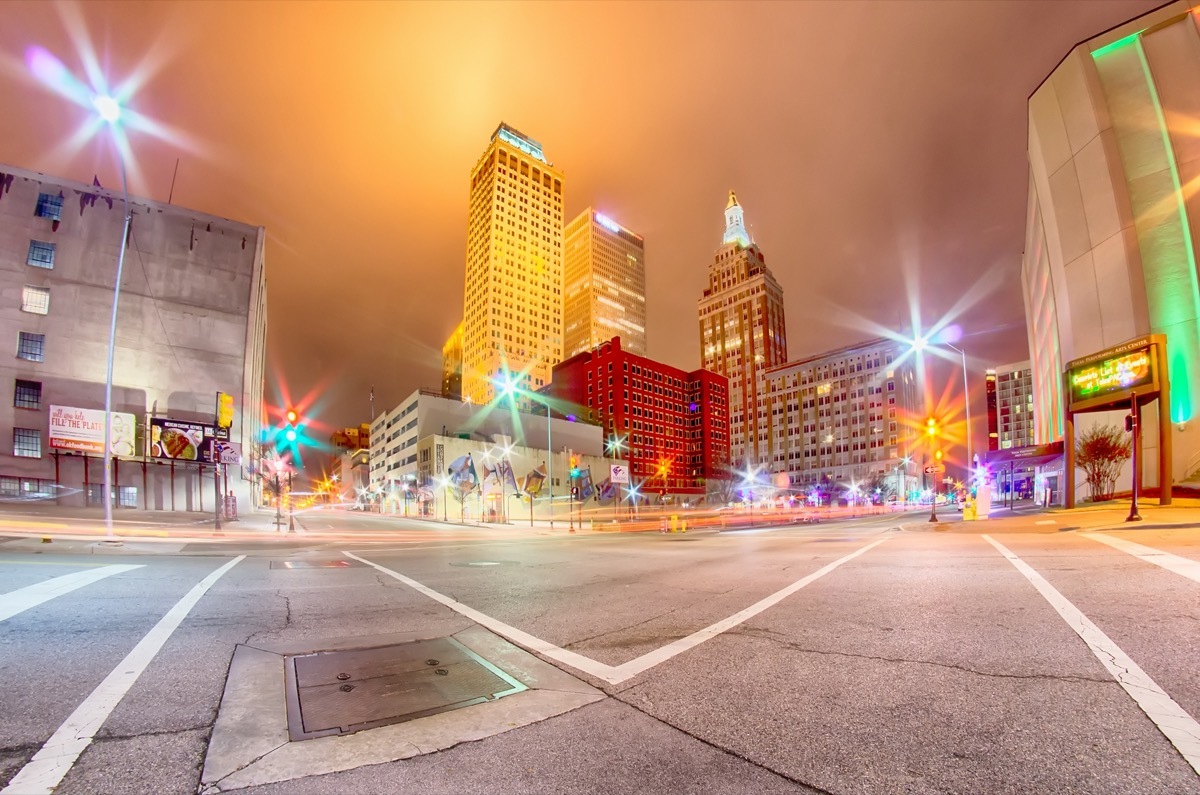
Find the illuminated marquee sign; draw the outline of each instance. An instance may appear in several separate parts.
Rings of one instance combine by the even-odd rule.
[[[1095,406],[1127,399],[1132,392],[1145,393],[1158,390],[1155,345],[1147,338],[1141,339],[1070,363],[1066,376],[1072,410],[1090,406]]]
[[[548,164],[542,152],[540,145],[535,142],[515,134],[504,127],[500,127],[497,132],[496,136],[506,143],[516,147],[525,153],[544,163]]]
[[[622,231],[622,227],[611,219],[600,213],[595,213],[595,220],[602,226],[614,233],[619,233]]]

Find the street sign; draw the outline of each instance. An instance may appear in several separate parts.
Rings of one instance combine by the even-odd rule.
[[[241,457],[239,448],[233,444],[227,443],[220,443],[219,456],[219,463],[236,466],[241,464]]]
[[[924,472],[927,474],[935,474],[940,473],[945,471],[944,465],[938,464],[928,465],[924,467]]]
[[[615,484],[629,484],[629,470],[623,465],[610,465],[610,481]]]

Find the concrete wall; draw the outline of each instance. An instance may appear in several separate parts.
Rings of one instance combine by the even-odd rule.
[[[514,413],[505,406],[478,406],[419,390],[411,394],[390,411],[373,421],[371,435],[371,485],[381,485],[390,480],[402,480],[418,471],[416,456],[419,442],[433,436],[466,436],[481,442],[502,437],[517,445],[544,450],[547,444],[547,417],[524,413]],[[582,455],[601,456],[603,452],[603,431],[599,426],[552,417],[549,441],[559,453],[569,448]]]
[[[235,410],[231,438],[248,458],[261,423],[266,321],[263,229],[152,201],[130,197],[131,231],[123,262],[113,368],[113,411],[133,413],[138,419],[139,456],[118,465],[120,485],[138,489],[137,508],[171,510],[170,466],[149,461],[145,480],[141,472],[141,448],[149,415],[212,423],[218,390],[235,396]],[[19,331],[46,335],[44,362],[0,356],[0,384],[11,399],[15,378],[42,383],[41,409],[14,409],[12,400],[0,400],[0,426],[34,428],[42,432],[42,458],[13,457],[10,435],[0,440],[0,475],[47,479],[56,477],[48,436],[48,408],[51,404],[102,410],[115,276],[124,217],[121,193],[0,165],[0,337],[15,351]],[[179,463],[175,467],[175,510],[199,508],[201,477],[208,483],[203,494],[204,510],[212,509],[211,467]],[[82,503],[83,461],[72,458],[59,458],[58,476],[68,504]],[[21,295],[24,284],[50,289],[50,313],[41,315],[21,311]],[[254,498],[249,468],[231,467],[229,481],[244,510]],[[52,270],[26,264],[31,239],[55,244],[55,258]],[[57,222],[35,214],[40,192],[64,196],[61,217]],[[102,462],[94,461],[97,475],[88,482],[102,482]]]
[[[461,498],[452,487],[441,487],[438,483],[439,473],[436,469],[438,445],[442,448],[443,469],[460,456],[471,454],[479,479],[484,480],[484,461],[495,460],[497,444],[475,440],[435,435],[422,438],[418,446],[420,463],[415,482],[430,489],[434,497],[431,515],[435,518],[447,517],[451,521],[478,521],[489,506],[498,512],[502,501],[510,521],[528,520],[530,516],[530,501],[505,488],[502,495],[497,490],[479,489]],[[518,488],[528,473],[540,467],[553,478],[553,489],[548,479],[533,502],[532,514],[535,519],[567,520],[570,500],[569,458],[567,452],[556,452],[548,460],[544,449],[513,445],[507,459],[510,463]],[[577,454],[578,467],[583,470],[589,470],[596,484],[608,480],[610,464],[623,464],[628,468],[628,462],[595,455]],[[402,512],[403,506],[394,502],[387,503],[389,512]],[[591,502],[587,505],[612,505],[615,499]],[[623,494],[628,495],[628,487],[622,487]]]

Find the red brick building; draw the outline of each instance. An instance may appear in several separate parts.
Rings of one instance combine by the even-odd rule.
[[[619,336],[590,351],[581,353],[555,366],[547,394],[557,399],[578,405],[586,417],[604,427],[606,443],[620,438],[624,445],[631,469],[632,483],[641,487],[643,494],[704,495],[707,480],[728,477],[729,459],[728,404],[728,381],[724,376],[701,369],[690,373],[622,350]]]

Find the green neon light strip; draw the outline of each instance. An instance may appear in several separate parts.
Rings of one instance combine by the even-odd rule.
[[[1155,112],[1172,181],[1176,206],[1188,265],[1186,269],[1191,301],[1191,318],[1183,317],[1169,318],[1171,323],[1183,322],[1190,319],[1193,323],[1200,323],[1200,285],[1197,280],[1196,262],[1189,222],[1183,198],[1182,184],[1169,132],[1159,96],[1143,46],[1139,39],[1136,49]],[[1184,353],[1186,341],[1177,339],[1173,346],[1168,338],[1168,366],[1171,394],[1171,412],[1176,422],[1183,422],[1191,418],[1193,408],[1191,392],[1193,383],[1190,371],[1192,363]]]
[[[1097,58],[1112,51],[1125,46],[1135,41],[1144,31],[1138,31],[1116,41],[1102,47],[1096,50],[1091,53],[1093,58]]]

